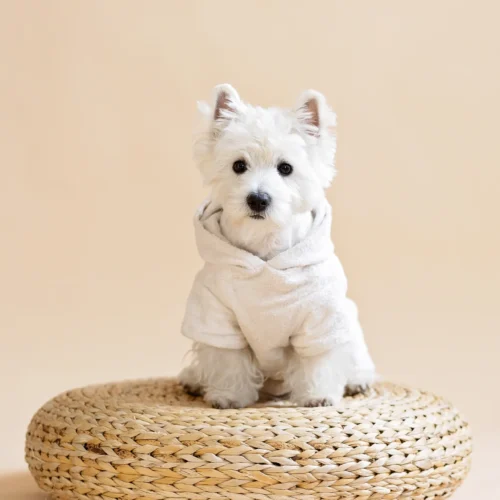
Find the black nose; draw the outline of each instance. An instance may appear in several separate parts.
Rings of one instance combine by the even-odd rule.
[[[255,212],[263,212],[270,205],[271,201],[271,197],[267,193],[261,192],[254,193],[250,193],[247,197],[247,203],[251,210]]]

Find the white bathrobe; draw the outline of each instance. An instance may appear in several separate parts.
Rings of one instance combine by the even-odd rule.
[[[229,243],[221,233],[220,224],[221,211],[209,204],[202,205],[195,218],[196,239],[199,252],[205,263],[203,269],[197,274],[188,301],[182,328],[183,335],[197,342],[220,348],[241,349],[250,345],[264,373],[278,372],[285,357],[285,348],[292,346],[300,356],[316,356],[341,344],[352,343],[352,349],[366,351],[362,331],[358,323],[356,305],[346,297],[347,282],[341,263],[335,254],[330,234],[331,226],[331,207],[326,203],[314,214],[313,224],[306,238],[291,248],[266,261]]]

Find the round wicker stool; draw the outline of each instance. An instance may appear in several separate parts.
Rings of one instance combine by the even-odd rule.
[[[340,406],[333,408],[297,408],[283,401],[260,404],[243,410],[218,410],[207,407],[202,400],[187,396],[171,378],[94,386],[66,392],[44,405],[33,418],[27,433],[26,458],[31,472],[41,488],[57,499],[103,500],[226,499],[236,500],[397,499],[424,500],[449,497],[464,479],[470,466],[471,437],[469,428],[455,408],[435,395],[386,383],[377,385],[368,395],[345,398]]]

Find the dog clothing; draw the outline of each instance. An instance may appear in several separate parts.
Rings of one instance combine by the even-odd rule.
[[[277,359],[282,358],[285,348],[292,346],[300,356],[316,356],[331,349],[336,345],[352,341],[364,343],[357,318],[357,309],[353,302],[346,298],[347,282],[341,263],[335,254],[330,234],[331,226],[331,206],[325,202],[314,214],[312,226],[306,238],[268,261],[230,244],[221,232],[220,221],[222,210],[209,203],[202,205],[195,218],[195,231],[198,250],[205,263],[203,269],[197,274],[188,300],[182,328],[183,335],[197,342],[219,348],[240,349],[250,346],[263,370],[275,370]]]

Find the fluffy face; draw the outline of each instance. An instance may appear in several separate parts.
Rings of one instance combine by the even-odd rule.
[[[211,200],[222,207],[226,226],[245,234],[250,240],[258,235],[275,234],[313,210],[324,199],[324,190],[330,183],[334,175],[335,137],[332,129],[335,124],[335,115],[328,107],[323,96],[315,91],[304,92],[294,110],[255,107],[242,101],[235,90],[229,85],[221,85],[215,88],[215,97],[213,105],[201,104],[200,109],[205,119],[204,127],[195,142],[195,159],[205,181],[211,188]]]

